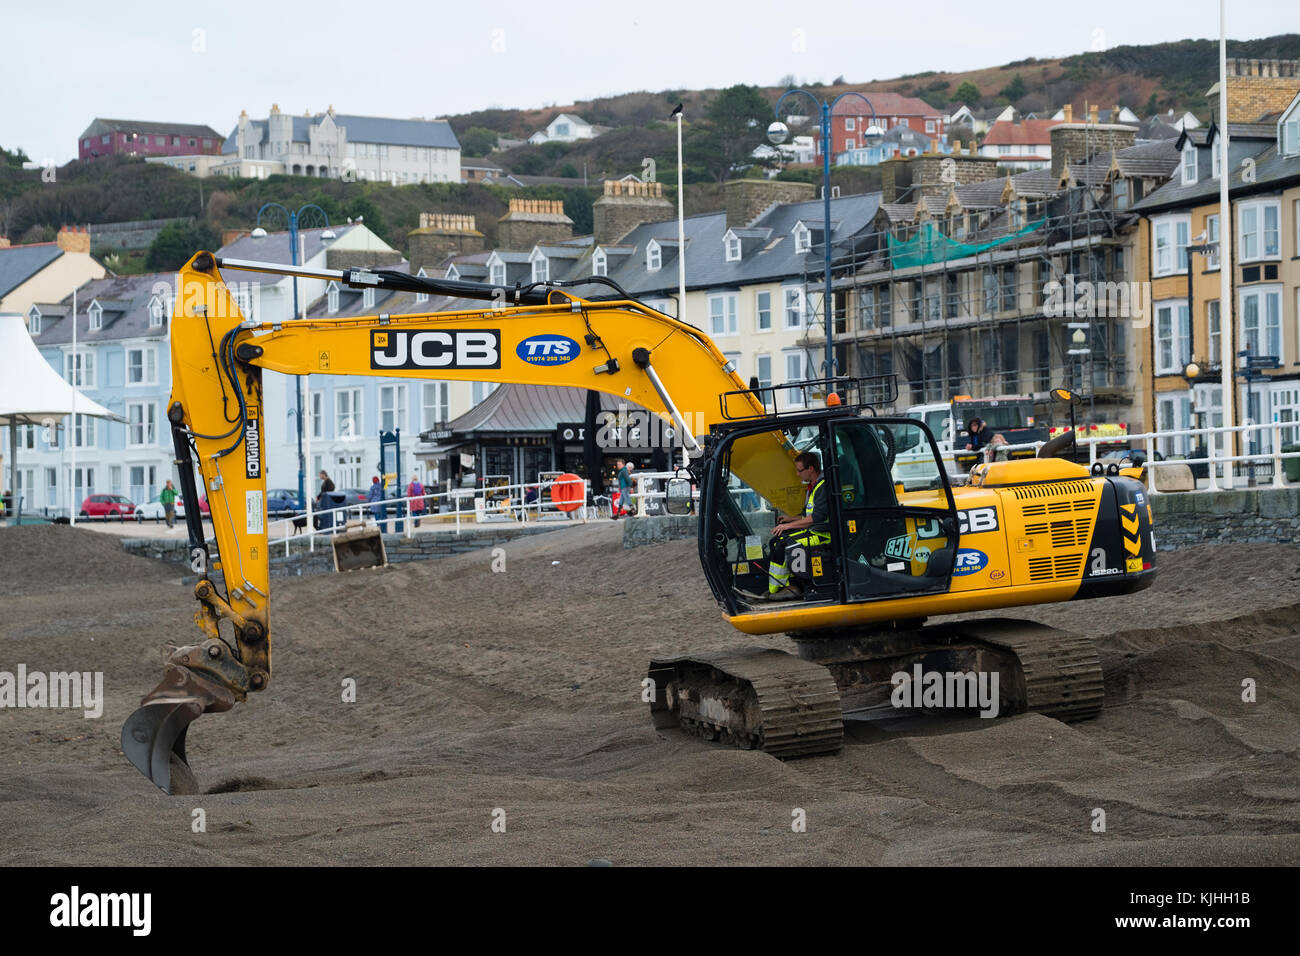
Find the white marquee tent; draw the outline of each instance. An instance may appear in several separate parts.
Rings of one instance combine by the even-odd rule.
[[[22,424],[42,425],[72,414],[76,414],[122,421],[121,417],[78,392],[57,373],[40,353],[27,330],[22,315],[4,313],[0,318],[0,426],[9,425],[11,454],[9,488],[16,490],[17,444],[17,427]]]

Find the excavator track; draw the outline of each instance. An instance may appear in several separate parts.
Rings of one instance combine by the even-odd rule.
[[[1079,721],[1097,716],[1102,709],[1104,693],[1102,670],[1096,647],[1090,638],[1031,622],[1005,619],[991,619],[958,626],[957,630],[967,637],[1014,654],[1019,662],[1024,686],[1019,689],[1022,709],[1043,714],[1067,722]]]
[[[772,648],[751,648],[730,652],[651,661],[648,678],[655,683],[651,709],[656,729],[678,728],[709,740],[724,740],[744,749],[760,749],[781,759],[838,751],[842,747],[843,728],[838,689],[829,670]]]

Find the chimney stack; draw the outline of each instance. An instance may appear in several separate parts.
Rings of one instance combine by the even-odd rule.
[[[498,221],[498,248],[508,251],[527,251],[539,243],[572,238],[573,221],[563,212],[563,201],[557,200],[519,199],[513,197],[509,202],[509,212]]]
[[[65,252],[89,254],[90,250],[90,236],[88,227],[83,229],[76,226],[63,226],[57,236],[56,240],[58,248]]]
[[[1063,122],[1068,123],[1073,122],[1072,115],[1072,104],[1068,103],[1063,106]]]
[[[408,234],[408,256],[411,274],[415,275],[423,267],[428,275],[449,256],[476,253],[485,249],[485,238],[476,226],[476,217],[472,215],[422,212],[419,217],[419,227]]]
[[[1095,104],[1091,104],[1089,111],[1089,118],[1088,122],[1094,125],[1099,124],[1099,107]]]
[[[674,204],[664,197],[662,183],[631,180],[605,180],[603,184],[603,195],[593,204],[593,223],[595,243],[599,245],[616,244],[637,226],[643,223],[666,221],[675,217]]]

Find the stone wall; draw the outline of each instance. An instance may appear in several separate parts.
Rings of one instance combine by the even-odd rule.
[[[812,184],[761,179],[728,180],[724,185],[724,203],[727,226],[733,228],[745,227],[775,203],[793,203],[813,200],[818,197],[818,187]]]
[[[1051,127],[1049,132],[1051,148],[1051,172],[1059,176],[1067,163],[1080,163],[1105,152],[1127,148],[1135,144],[1137,127],[1119,124],[1064,123]]]
[[[1300,60],[1229,58],[1226,63],[1228,79],[1228,116],[1230,122],[1255,123],[1263,115],[1284,110],[1300,89]],[[1216,82],[1215,94],[1209,99],[1217,120],[1220,103]]]
[[[1189,545],[1210,542],[1274,542],[1300,544],[1300,486],[1280,489],[1266,488],[1213,492],[1157,494],[1150,497],[1156,544],[1159,550],[1168,550]]]
[[[112,250],[121,249],[147,249],[164,227],[173,222],[185,223],[193,221],[191,216],[178,218],[94,224],[89,225],[89,244],[97,251],[104,249]]]

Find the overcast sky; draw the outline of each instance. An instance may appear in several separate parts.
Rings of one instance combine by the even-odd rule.
[[[931,70],[967,70],[1032,57],[1054,57],[1119,45],[1219,37],[1218,0],[1194,0],[1171,7],[1123,0],[1060,4],[1044,0],[943,0],[912,9],[906,2],[876,3],[804,0],[606,2],[466,0],[452,4],[384,0],[344,3],[225,0],[204,14],[199,3],[83,0],[15,0],[5,5],[7,95],[0,100],[0,145],[61,164],[75,156],[77,137],[95,116],[208,124],[224,135],[234,127],[241,109],[262,119],[273,102],[296,114],[334,106],[338,112],[392,117],[443,116],[491,107],[539,107],[629,91],[721,87],[739,83],[771,85],[790,73],[807,83],[837,78],[863,82]],[[1228,0],[1228,36],[1243,39],[1300,31],[1300,9],[1295,0]]]

